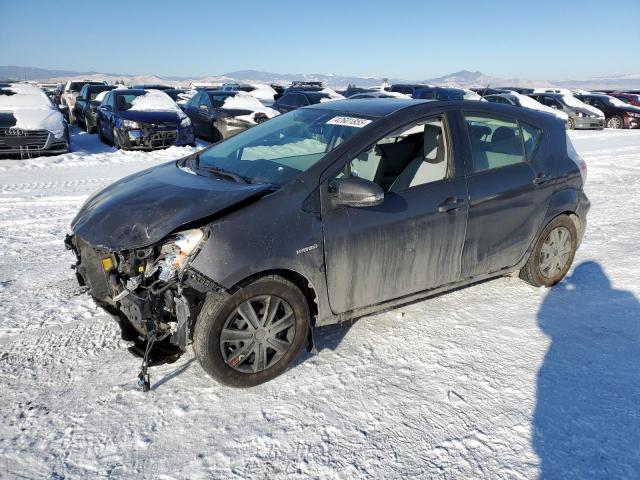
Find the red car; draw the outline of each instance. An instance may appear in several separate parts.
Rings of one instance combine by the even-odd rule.
[[[635,106],[640,107],[640,95],[636,94],[628,93],[616,92],[608,94],[611,96],[617,98],[627,104]]]

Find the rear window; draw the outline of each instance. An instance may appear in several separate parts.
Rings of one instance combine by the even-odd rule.
[[[472,150],[473,172],[480,172],[495,169],[524,162],[526,159],[521,129],[517,122],[480,115],[464,115]]]

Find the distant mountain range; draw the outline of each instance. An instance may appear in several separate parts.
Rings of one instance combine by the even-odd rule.
[[[119,79],[128,84],[143,83],[160,83],[187,86],[192,82],[210,82],[274,83],[287,84],[295,80],[321,81],[332,88],[343,88],[350,84],[365,87],[380,86],[384,79],[379,77],[365,77],[328,74],[285,74],[252,70],[241,70],[218,75],[199,77],[177,77],[107,73],[102,73],[93,71],[85,72],[66,70],[53,70],[29,67],[11,66],[0,66],[0,79],[28,80],[62,82],[71,79],[104,79],[112,83]],[[501,86],[526,87],[543,87],[552,86],[570,88],[597,89],[598,88],[621,89],[640,88],[640,74],[627,74],[575,80],[552,80],[508,78],[495,77],[476,71],[463,70],[444,76],[427,79],[414,79],[388,78],[389,83],[422,83],[462,87]]]

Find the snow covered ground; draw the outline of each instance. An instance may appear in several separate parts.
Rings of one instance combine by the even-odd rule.
[[[638,478],[640,474],[640,278],[638,256],[640,245],[640,131],[571,132],[576,146],[589,164],[588,193],[593,204],[585,239],[568,278],[554,290],[536,289],[514,278],[499,279],[345,325],[322,329],[317,334],[318,355],[303,354],[295,366],[276,380],[250,390],[232,390],[210,381],[189,352],[175,363],[152,368],[152,391],[144,395],[134,383],[141,360],[128,352],[114,321],[77,287],[63,243],[68,224],[86,197],[93,191],[129,173],[187,153],[192,149],[177,148],[151,153],[125,153],[99,144],[96,137],[73,130],[74,154],[28,160],[0,160],[0,477],[39,478],[304,478],[408,477],[445,478]]]

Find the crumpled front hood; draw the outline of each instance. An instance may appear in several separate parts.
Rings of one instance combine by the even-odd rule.
[[[214,177],[195,175],[178,167],[174,161],[129,176],[92,195],[85,203],[71,224],[74,233],[93,246],[119,251],[149,246],[159,241],[182,225],[213,215],[240,202],[259,196],[273,187],[269,184],[254,185],[236,183]]]

